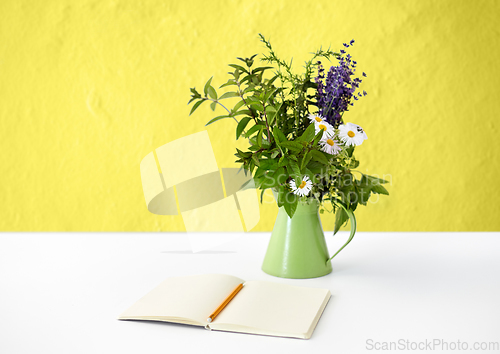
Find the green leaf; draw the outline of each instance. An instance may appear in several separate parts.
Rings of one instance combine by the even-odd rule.
[[[192,96],[197,98],[201,98],[201,95],[197,92],[196,88],[190,88],[191,93],[193,94]]]
[[[265,107],[265,110],[266,114],[275,114],[276,112],[276,108],[272,107],[274,106],[269,105]]]
[[[237,80],[238,80],[240,76],[240,71],[239,69],[235,69],[234,72],[235,73],[232,73],[236,81]]]
[[[298,165],[295,161],[291,160],[289,160],[289,164],[288,165],[291,170],[291,174],[295,180],[296,185],[299,186],[302,182],[302,177],[301,172]]]
[[[279,160],[278,165],[279,167],[286,166],[288,165],[289,161],[289,159],[284,156],[282,156]]]
[[[302,159],[300,169],[302,172],[310,161],[312,157],[313,156],[309,153],[306,153]]]
[[[236,139],[238,140],[241,134],[251,120],[251,118],[247,117],[245,117],[241,119],[237,126],[236,133]]]
[[[334,235],[338,232],[343,225],[347,223],[348,219],[349,219],[347,214],[343,208],[339,207],[336,212],[335,219],[334,231]]]
[[[256,171],[254,175],[254,179],[257,179],[261,177],[267,172],[265,168],[262,168],[262,166],[259,166],[259,167]],[[261,181],[259,181],[258,183],[260,186]]]
[[[217,93],[215,89],[210,85],[209,84],[207,91],[208,89],[208,94],[212,99],[217,100]]]
[[[277,161],[273,160],[275,159],[270,159],[268,158],[266,159],[260,159],[260,165],[261,167],[266,169],[267,170],[273,170],[277,169],[278,165]]]
[[[316,177],[314,173],[306,167],[305,166],[303,173],[305,175],[309,177],[313,183],[317,183]]]
[[[237,112],[239,108],[240,108],[245,104],[244,100],[241,100],[233,107],[232,112]]]
[[[233,113],[232,116],[236,116],[244,114],[247,115],[252,116],[252,112],[249,110],[240,110],[240,111]]]
[[[260,101],[258,97],[256,96],[249,96],[245,99],[248,99],[246,100],[251,102],[249,103],[253,102],[257,102],[259,103]]]
[[[257,188],[263,190],[274,187],[274,180],[270,177],[268,173],[266,173],[256,184]]]
[[[208,87],[210,87],[211,83],[213,77],[211,77],[207,82],[204,87],[204,93],[206,97],[208,93]]]
[[[283,186],[279,186],[278,189],[278,196],[277,201],[278,207],[282,207],[284,205],[284,201],[286,193],[285,187]]]
[[[203,98],[202,97],[197,91],[196,88],[191,88],[190,90],[192,94],[191,97],[191,98],[188,103],[189,104],[193,101],[199,99]]]
[[[220,100],[228,98],[237,97],[239,97],[239,94],[236,92],[227,92],[223,94],[219,99]]]
[[[269,99],[277,90],[278,89],[273,89],[275,90],[271,90],[266,93],[262,101],[265,103],[267,103]]]
[[[256,91],[255,87],[253,86],[248,86],[248,87],[244,89],[242,93],[245,94],[249,93],[250,92]]]
[[[347,199],[349,207],[355,210],[358,202],[359,201],[359,197],[358,195],[356,186],[354,186],[352,192],[351,190],[348,194],[347,192]]]
[[[308,127],[300,137],[299,139],[303,141],[309,142],[312,141],[315,136],[315,129],[314,124],[310,124]]]
[[[237,148],[236,147],[237,153],[236,155],[239,156],[247,158],[251,156],[252,154],[249,152],[244,152],[240,150]]]
[[[267,85],[271,86],[278,77],[278,75],[275,75],[274,77],[270,79],[267,83]]]
[[[263,201],[263,197],[265,190],[266,189],[262,189],[261,191],[260,198],[260,202],[262,205]]]
[[[191,110],[189,115],[191,115],[202,103],[206,101],[207,100],[203,99],[195,103]]]
[[[321,163],[325,165],[328,165],[329,161],[328,160],[322,152],[315,150],[311,150],[310,153],[313,160]]]
[[[277,113],[276,109],[272,106],[271,107],[270,105],[265,107],[266,115],[268,123],[270,126],[273,125],[274,121],[276,117]]]
[[[274,127],[273,130],[273,134],[277,143],[280,143],[288,140],[287,139],[285,136],[278,127]]]
[[[389,195],[389,193],[386,189],[386,188],[379,184],[371,186],[371,190],[372,192],[378,194]]]
[[[273,175],[273,177],[277,180],[277,184],[281,184],[285,183],[289,176],[286,173],[286,171],[284,167],[281,167],[277,169]]]
[[[275,187],[282,183],[286,180],[285,175],[285,168],[281,168],[279,169],[273,173],[268,173],[265,175],[263,183],[259,187],[263,189]]]
[[[262,147],[262,142],[263,128],[262,128],[257,135],[257,139],[256,141],[258,146],[261,147]]]
[[[270,126],[274,125],[275,120],[277,116],[277,112],[274,113],[268,116],[268,123]]]
[[[217,103],[218,102],[212,102],[210,105],[210,108],[213,110],[211,111],[215,111]]]
[[[284,207],[289,217],[292,218],[295,213],[297,207],[298,201],[298,197],[294,194],[290,192],[287,191],[284,197]]]
[[[310,161],[307,165],[307,169],[308,169],[314,174],[321,174],[324,172],[325,166],[325,165],[319,162],[315,161]]]
[[[253,154],[252,157],[252,159],[256,166],[260,166],[260,162],[256,154]]]
[[[226,83],[221,85],[219,88],[221,88],[233,85],[237,85],[236,81],[233,79],[229,79]]]
[[[304,147],[299,143],[294,141],[284,141],[279,143],[280,146],[294,151],[302,151]]]
[[[240,85],[244,83],[246,81],[247,81],[251,80],[252,76],[250,75],[245,76],[240,82]],[[247,92],[247,90],[243,91],[246,92]]]
[[[318,145],[318,144],[321,139],[324,132],[323,130],[319,130],[319,131],[314,138],[313,143],[313,145],[314,147]]]
[[[354,178],[352,174],[350,173],[346,173],[339,177],[339,188],[346,193],[352,190],[353,188],[354,182]]]
[[[256,125],[255,125],[248,130],[245,136],[248,137],[249,137],[254,133],[256,132],[264,126],[262,124],[258,124]]]
[[[359,203],[363,205],[367,205],[371,192],[371,191],[370,187],[366,186],[358,186],[359,198]]]
[[[245,68],[236,64],[229,64],[229,66],[239,70],[248,74],[249,74],[248,70]]]
[[[227,118],[231,118],[230,116],[224,115],[220,115],[222,116],[218,116],[210,120],[205,126],[207,126],[219,120]]]
[[[389,182],[386,180],[371,176],[367,175],[363,175],[368,181],[371,184],[384,184]]]
[[[273,67],[269,66],[265,67],[259,67],[252,70],[253,75],[254,74],[259,72],[262,71],[269,69],[273,69]]]
[[[348,167],[350,169],[354,169],[358,167],[360,163],[359,162],[359,161],[353,158],[351,161],[351,162]]]
[[[271,146],[271,145],[267,140],[263,139],[262,140],[262,145],[259,147],[266,149],[270,148]],[[249,140],[251,144],[255,146],[260,146],[257,143],[257,137],[255,136],[249,139]],[[249,148],[250,149],[252,146]]]
[[[259,102],[252,102],[248,104],[250,105],[250,106],[256,110],[259,111],[263,112],[264,110],[264,106]]]

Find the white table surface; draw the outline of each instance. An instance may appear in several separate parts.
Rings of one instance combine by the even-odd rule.
[[[377,343],[407,341],[420,345],[426,341],[440,340],[449,343],[467,343],[469,352],[500,352],[496,350],[472,350],[474,342],[500,342],[500,233],[358,233],[351,244],[342,251],[333,262],[333,272],[325,277],[303,280],[281,279],[266,274],[260,269],[270,233],[248,233],[240,235],[233,241],[214,250],[193,254],[185,233],[0,233],[0,353],[196,353],[300,353],[314,351],[325,353],[352,353],[373,352],[368,345]],[[167,277],[217,272],[231,274],[247,280],[263,280],[330,289],[332,297],[310,340],[304,340],[210,331],[197,327],[177,324],[116,320],[118,315]],[[327,241],[331,250],[341,245],[348,235],[344,232],[334,237],[327,233]],[[443,347],[438,345],[433,352],[442,352]]]

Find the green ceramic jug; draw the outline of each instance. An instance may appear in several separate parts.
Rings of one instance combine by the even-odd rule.
[[[326,243],[319,215],[319,203],[315,199],[308,204],[299,202],[295,213],[291,219],[283,207],[280,207],[262,267],[263,271],[271,275],[284,278],[314,278],[329,274],[332,270],[331,261],[353,238],[356,227],[356,222],[353,213],[340,204],[348,214],[351,222],[351,234],[348,240],[334,255],[330,257]]]

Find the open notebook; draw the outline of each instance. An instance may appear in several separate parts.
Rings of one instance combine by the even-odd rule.
[[[246,281],[233,276],[218,274],[209,274],[183,277],[168,278],[119,316],[119,320],[147,320],[171,322],[202,326],[211,330],[215,330],[309,339],[331,295],[330,291],[326,289],[310,288],[260,281]],[[228,297],[238,285],[244,283],[243,287],[215,318],[211,323],[208,318]]]

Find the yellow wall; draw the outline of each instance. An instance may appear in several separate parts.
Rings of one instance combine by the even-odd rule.
[[[170,141],[201,130],[214,114],[205,106],[188,118],[189,87],[201,87],[212,74],[216,85],[226,81],[227,65],[237,56],[247,56],[264,51],[256,35],[260,32],[269,37],[282,58],[293,57],[297,66],[321,45],[340,49],[340,44],[353,38],[357,41],[352,51],[361,69],[369,74],[363,85],[369,95],[360,101],[346,117],[364,128],[370,138],[357,150],[361,172],[392,175],[391,196],[357,211],[359,230],[370,231],[491,231],[500,229],[499,184],[499,120],[500,55],[497,17],[500,12],[499,1],[325,1],[172,1],[69,0],[51,1],[4,0],[0,1],[0,231],[183,231],[181,216],[157,216],[146,212],[138,164],[147,153]],[[228,120],[208,128],[219,167],[232,167],[234,158],[234,123]],[[271,230],[277,206],[266,204],[257,230]],[[331,229],[334,217],[324,218],[324,226]]]

